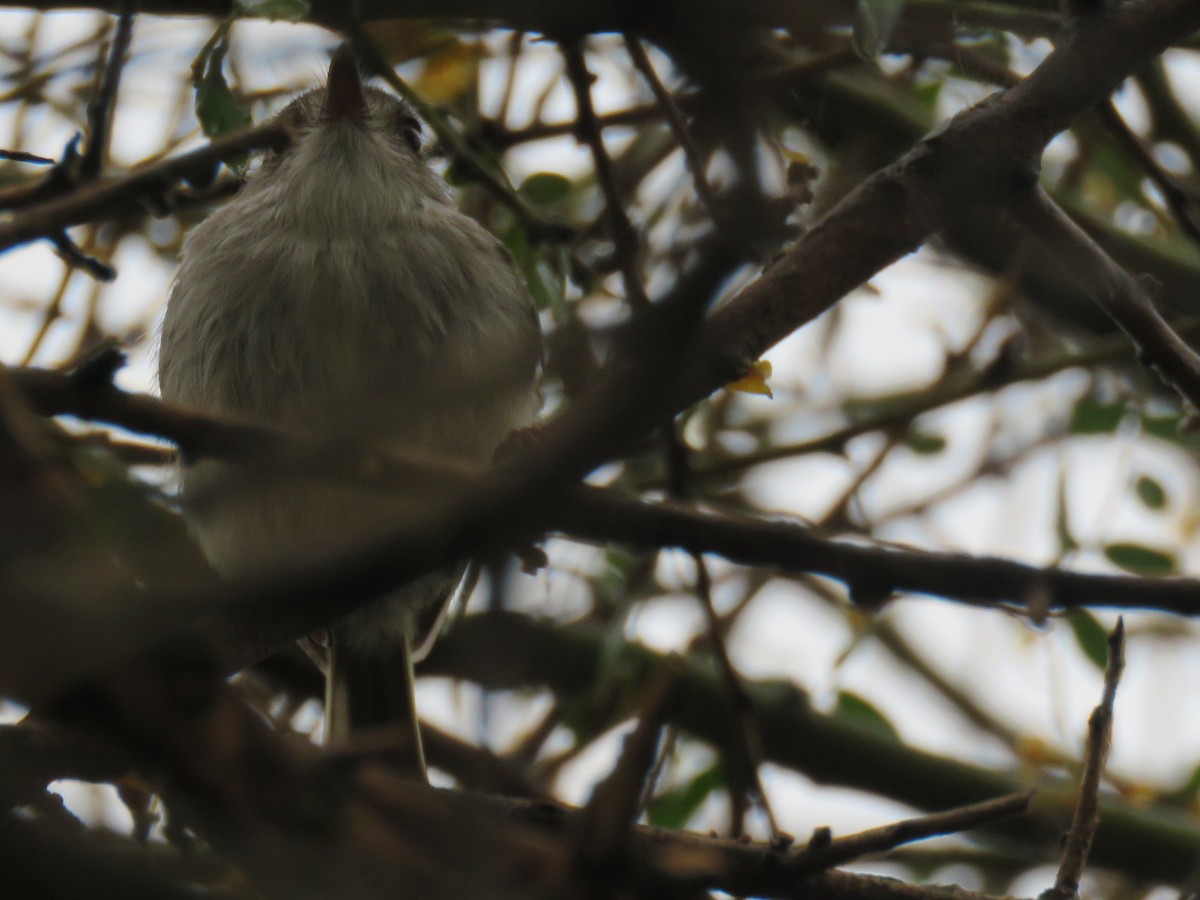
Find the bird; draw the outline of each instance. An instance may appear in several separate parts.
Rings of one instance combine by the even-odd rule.
[[[456,207],[446,184],[425,159],[422,123],[406,100],[365,82],[349,42],[333,52],[324,85],[299,95],[277,115],[292,136],[286,149],[270,152],[237,193],[187,234],[163,319],[158,353],[160,394],[168,401],[323,437],[365,442],[484,465],[509,435],[534,423],[538,413],[542,337],[533,296],[498,238]],[[285,572],[296,565],[337,555],[400,525],[417,534],[439,498],[417,479],[387,492],[368,492],[213,459],[181,463],[181,503],[206,557],[220,574],[232,578]],[[465,563],[434,571],[329,624],[326,663],[326,739],[333,745],[366,728],[400,724],[405,735],[391,761],[409,777],[426,778],[412,690],[412,664],[430,623],[461,581]]]

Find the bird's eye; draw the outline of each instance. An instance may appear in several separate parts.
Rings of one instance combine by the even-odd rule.
[[[422,130],[420,122],[411,116],[405,116],[399,120],[398,126],[399,131],[404,140],[414,152],[419,152],[421,147],[422,139]]]

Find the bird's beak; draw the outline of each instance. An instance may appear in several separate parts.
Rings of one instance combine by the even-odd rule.
[[[332,57],[328,72],[325,100],[323,112],[327,118],[355,121],[362,121],[366,116],[367,107],[365,95],[354,52],[349,42],[345,42],[338,47]]]

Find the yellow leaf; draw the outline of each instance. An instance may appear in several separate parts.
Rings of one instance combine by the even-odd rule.
[[[412,86],[421,97],[431,103],[439,105],[449,104],[461,98],[476,87],[478,80],[479,63],[483,55],[483,49],[479,43],[458,43],[441,50],[427,58],[423,72]]]
[[[1036,766],[1043,766],[1058,761],[1058,755],[1041,739],[1029,736],[1024,736],[1019,739],[1015,748],[1017,754],[1023,762]]]
[[[726,390],[743,393],[763,395],[773,399],[773,393],[767,381],[772,376],[772,367],[770,361],[760,360],[753,364],[746,375],[726,386]]]
[[[1146,809],[1152,806],[1159,798],[1159,792],[1149,785],[1138,783],[1119,785],[1118,786],[1121,795],[1132,805],[1140,809]]]
[[[371,39],[390,64],[394,66],[406,61],[432,55],[454,47],[459,43],[457,36],[452,32],[424,20],[396,18],[370,22],[364,26]]]
[[[781,147],[780,152],[784,159],[790,164],[811,165],[811,158],[806,154],[800,151],[793,150],[786,147]]]

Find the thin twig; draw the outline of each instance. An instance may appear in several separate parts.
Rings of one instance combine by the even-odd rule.
[[[745,826],[745,801],[742,788],[746,787],[752,799],[757,802],[765,814],[772,839],[779,835],[779,828],[760,776],[763,757],[762,739],[752,699],[729,655],[721,621],[713,599],[711,574],[702,553],[694,550],[689,554],[696,568],[696,596],[705,616],[710,646],[719,668],[731,714],[730,741],[725,749],[729,766],[732,836],[740,836]],[[670,493],[677,500],[688,500],[692,492],[690,449],[673,423],[664,429]]]
[[[648,684],[635,729],[624,741],[623,749],[612,772],[595,786],[588,804],[581,812],[576,848],[577,860],[598,875],[622,861],[631,829],[638,814],[647,778],[654,767],[665,717],[674,693],[674,677],[667,671]]]
[[[689,132],[678,104],[659,78],[640,40],[635,34],[626,33],[624,37],[625,46],[634,66],[648,85],[683,153],[697,193],[714,218],[718,216],[718,207],[714,193],[705,171],[704,162]]]
[[[1156,371],[1161,379],[1180,394],[1195,409],[1200,409],[1200,357],[1178,334],[1155,308],[1146,282],[1135,278],[1125,271],[1070,218],[1045,192],[1039,188],[1021,202],[1014,203],[1012,209],[1015,218],[1028,229],[1029,233],[1057,254],[1095,301],[1130,338],[1144,363]]]
[[[1200,207],[1196,195],[1184,189],[1177,178],[1162,168],[1138,135],[1133,132],[1110,100],[1098,106],[1095,112],[1101,122],[1130,155],[1136,164],[1156,186],[1161,193],[1169,211],[1182,232],[1195,244],[1200,244]]]
[[[64,229],[47,237],[63,259],[69,266],[81,268],[88,274],[99,281],[108,282],[116,278],[116,271],[110,264],[90,255],[73,242]]]
[[[0,150],[0,159],[8,161],[21,162],[40,165],[53,165],[55,161],[54,159],[22,151]]]
[[[69,193],[26,208],[19,214],[0,224],[0,251],[37,239],[53,236],[66,228],[92,221],[109,220],[129,212],[142,210],[150,202],[159,212],[169,208],[168,199],[171,191],[181,180],[205,185],[212,180],[212,173],[222,161],[256,149],[283,147],[289,139],[286,127],[275,121],[221,137],[199,149],[134,171],[121,177],[99,180],[76,188]]]
[[[62,306],[67,290],[75,273],[74,267],[66,266],[62,272],[57,289],[44,309],[37,329],[27,348],[21,363],[22,366],[30,366],[51,328],[61,315]],[[95,238],[95,228],[88,230],[83,241],[84,252],[88,252]]]
[[[1070,900],[1078,896],[1080,881],[1100,820],[1100,783],[1111,744],[1115,696],[1124,667],[1125,633],[1123,618],[1119,618],[1116,626],[1108,638],[1108,656],[1101,702],[1094,708],[1089,719],[1083,771],[1080,783],[1079,796],[1061,858],[1055,885],[1042,894],[1040,900]]]
[[[795,853],[784,865],[787,877],[797,878],[843,865],[866,856],[883,853],[904,844],[936,836],[959,833],[1027,811],[1035,792],[1031,790],[946,811],[899,821],[815,846],[811,845]]]
[[[122,0],[106,63],[100,77],[97,91],[88,108],[88,120],[85,149],[79,161],[78,175],[81,180],[91,180],[100,173],[108,147],[116,100],[126,56],[131,43],[134,19],[133,3],[129,0]]]
[[[604,213],[610,237],[614,245],[613,256],[622,274],[627,300],[634,309],[645,308],[650,302],[644,288],[638,268],[639,241],[637,233],[624,208],[616,180],[611,158],[607,152],[591,97],[591,87],[594,77],[588,69],[581,43],[576,40],[562,44],[566,73],[574,94],[577,109],[576,130],[577,137],[590,148],[597,181],[605,199]]]

